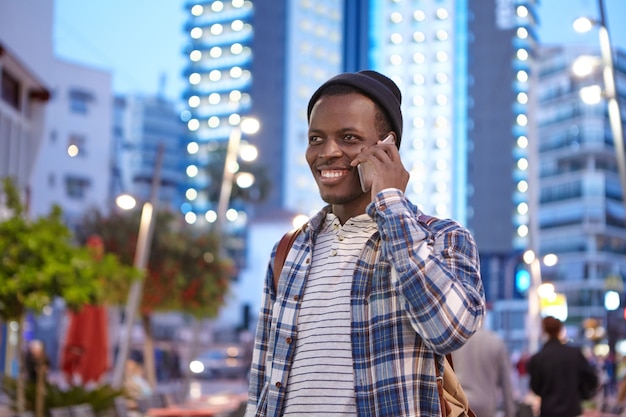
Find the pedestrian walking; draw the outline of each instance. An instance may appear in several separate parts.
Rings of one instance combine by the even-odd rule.
[[[527,368],[530,378],[530,389],[541,398],[540,417],[574,417],[582,414],[582,401],[594,390],[598,383],[596,372],[578,347],[570,346],[562,341],[563,324],[560,320],[549,316],[542,320],[542,330],[548,338],[541,350],[530,358]]]
[[[505,417],[516,417],[516,408],[512,382],[512,367],[508,350],[503,340],[495,333],[483,326],[460,349],[453,353],[455,372],[462,386],[473,411],[480,417],[494,417],[499,414]]]

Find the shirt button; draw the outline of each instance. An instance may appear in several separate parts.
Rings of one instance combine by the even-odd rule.
[[[275,385],[277,388],[281,388],[282,386],[281,382],[276,382]]]
[[[344,236],[343,235],[339,235],[338,238],[339,241],[343,241],[344,240]]]
[[[336,250],[332,250],[331,252],[331,256],[335,256],[337,255],[337,251]]]
[[[286,339],[286,343],[289,344],[291,344],[293,340],[291,337],[287,337]]]
[[[298,301],[300,299],[299,295],[296,295],[292,298],[296,301]]]
[[[305,263],[308,264],[310,263],[310,258],[306,258]]]

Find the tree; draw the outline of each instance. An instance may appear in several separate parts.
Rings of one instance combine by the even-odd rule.
[[[154,354],[150,320],[152,313],[162,311],[180,311],[198,318],[216,316],[228,290],[233,271],[232,263],[227,259],[220,259],[218,252],[218,240],[214,235],[197,232],[168,212],[157,212],[153,238],[151,244],[140,311],[145,338],[144,351],[147,378],[153,385],[155,381]],[[139,227],[140,212],[114,213],[107,217],[95,209],[86,215],[77,233],[81,241],[94,234],[100,236],[107,252],[116,253],[122,262],[129,265],[133,263]]]
[[[26,311],[40,312],[57,297],[63,298],[69,309],[79,309],[82,305],[99,303],[115,294],[111,289],[126,289],[130,280],[138,276],[136,269],[122,266],[113,254],[95,253],[93,249],[88,247],[78,247],[73,244],[71,231],[62,223],[62,212],[58,205],[54,207],[49,215],[30,221],[26,218],[19,194],[12,180],[7,178],[3,182],[6,208],[9,214],[8,218],[0,220],[0,318],[6,321],[13,320],[17,321],[22,332]],[[19,411],[24,411],[24,388],[22,347],[23,337],[18,337],[18,361],[17,406]],[[37,409],[38,417],[42,415],[43,409]]]

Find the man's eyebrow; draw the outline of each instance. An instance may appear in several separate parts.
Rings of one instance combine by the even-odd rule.
[[[343,127],[333,132],[333,133],[340,134],[348,134],[346,133],[361,135],[362,130],[356,127]],[[308,130],[308,134],[326,134],[326,133],[323,129],[315,128],[311,128]]]

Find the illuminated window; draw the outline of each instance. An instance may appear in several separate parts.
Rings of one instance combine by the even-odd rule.
[[[234,31],[241,31],[244,27],[244,22],[240,20],[234,20],[231,24],[231,29]]]
[[[518,60],[519,59],[521,61],[525,61],[528,59],[529,55],[528,51],[525,49],[519,49],[516,55]]]
[[[221,100],[221,97],[219,93],[211,93],[208,98],[209,103],[213,105],[219,104]]]
[[[190,36],[194,39],[200,39],[202,36],[203,32],[202,28],[198,27],[194,27],[190,32]]]
[[[215,116],[213,116],[208,119],[208,126],[211,128],[216,128],[220,125],[220,121],[219,117]]]
[[[528,32],[526,28],[521,27],[517,29],[517,37],[521,39],[526,39],[528,36]]]
[[[189,56],[191,61],[195,62],[200,61],[201,57],[202,59],[202,55],[201,51],[197,50],[193,50],[190,54]]]
[[[198,130],[199,126],[199,121],[196,119],[190,119],[187,124],[187,126],[190,131],[194,131]]]
[[[414,19],[417,21],[423,21],[426,17],[424,11],[420,10],[416,10],[413,15]]]
[[[398,33],[393,33],[391,36],[391,40],[390,38],[391,43],[397,45],[402,43],[402,35]]]
[[[449,14],[447,10],[443,8],[439,8],[438,10],[437,8],[436,15],[437,19],[442,20],[446,20],[449,16]]]
[[[189,96],[188,102],[189,106],[193,108],[198,107],[200,104],[200,100],[199,96],[191,96],[190,98]]]
[[[71,134],[68,139],[67,152],[70,157],[74,157],[79,156],[84,157],[87,155],[86,148],[86,143],[87,141],[85,136],[77,134]]]
[[[220,35],[223,31],[223,26],[220,24],[213,24],[210,29],[212,35]]]
[[[221,57],[222,53],[222,49],[220,47],[214,46],[216,47],[211,48],[209,53],[212,58],[217,58]]]
[[[436,33],[436,39],[440,41],[444,41],[448,40],[448,35],[447,31],[443,30],[438,30]]]
[[[423,64],[425,61],[425,55],[423,54],[424,53],[418,52],[413,55],[413,61],[418,64]]]

